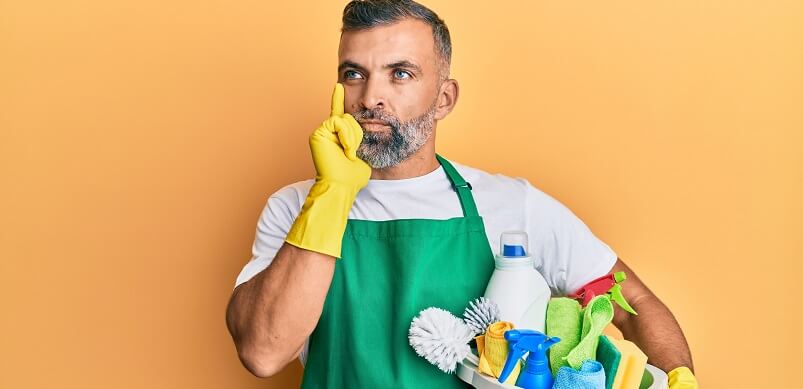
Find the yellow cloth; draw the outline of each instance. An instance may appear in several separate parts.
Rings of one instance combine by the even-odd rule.
[[[344,90],[342,84],[337,83],[333,93],[330,117],[310,136],[309,141],[316,173],[315,182],[309,192],[301,211],[287,235],[286,242],[300,248],[325,254],[339,258],[341,254],[341,244],[349,213],[357,193],[370,181],[371,167],[356,156],[356,152],[363,139],[363,130],[354,117],[344,112]]]
[[[669,389],[698,389],[698,384],[696,378],[689,368],[684,366],[685,367],[679,367],[672,370],[668,373],[669,383]]]
[[[514,328],[513,324],[509,322],[497,322],[490,325],[487,330],[485,335],[476,337],[477,344],[480,357],[478,369],[481,373],[497,378],[500,376],[505,364],[509,350],[508,343],[504,336],[505,332]],[[517,363],[510,375],[505,381],[504,384],[514,385],[520,372],[521,364]]]
[[[608,338],[621,353],[621,358],[612,387],[614,389],[639,389],[642,377],[644,373],[648,358],[635,344],[626,340],[620,339]]]

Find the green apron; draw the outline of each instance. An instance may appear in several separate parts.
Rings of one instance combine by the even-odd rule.
[[[421,311],[430,307],[442,308],[460,317],[470,300],[482,296],[494,268],[494,258],[471,192],[471,187],[446,159],[436,156],[456,191],[465,216],[446,220],[408,219],[384,221],[348,220],[342,243],[342,258],[337,261],[331,285],[327,295],[319,322],[310,339],[308,358],[303,375],[302,388],[350,389],[369,388],[432,388],[443,389],[468,387],[454,374],[446,374],[417,355],[408,342],[408,331],[412,320]]]

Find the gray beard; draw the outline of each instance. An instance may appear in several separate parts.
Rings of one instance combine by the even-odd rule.
[[[363,141],[357,150],[357,156],[373,168],[380,169],[396,166],[417,152],[431,137],[434,129],[436,105],[434,103],[425,114],[405,122],[399,121],[396,117],[379,110],[366,110],[352,114],[357,120],[372,119],[384,121],[390,128],[389,133],[379,133],[364,131]]]

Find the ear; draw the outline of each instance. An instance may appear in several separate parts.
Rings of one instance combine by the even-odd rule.
[[[441,120],[447,116],[454,108],[457,102],[459,94],[459,85],[456,79],[447,79],[441,84],[437,101],[435,116],[435,120]]]

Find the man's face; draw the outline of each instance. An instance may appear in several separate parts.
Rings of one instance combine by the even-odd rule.
[[[435,45],[431,27],[425,23],[414,19],[406,19],[392,24],[364,30],[344,32],[340,38],[338,80],[345,87],[345,111],[353,115],[364,129],[364,139],[357,154],[374,168],[383,168],[396,165],[414,153],[430,139],[435,126],[437,97],[441,83],[439,57],[435,50]]]

